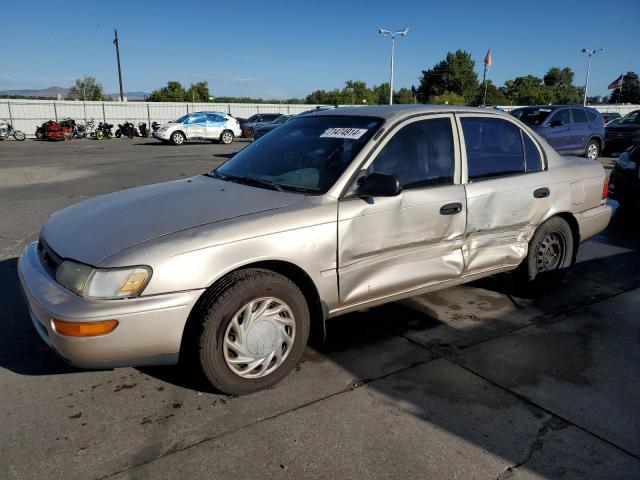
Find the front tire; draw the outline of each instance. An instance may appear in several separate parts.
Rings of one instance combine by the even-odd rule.
[[[596,161],[600,154],[600,146],[598,141],[591,139],[587,144],[585,151],[585,157],[591,160],[592,160]]]
[[[14,135],[15,140],[19,141],[23,141],[26,139],[26,135],[21,131],[16,130],[16,131],[13,132],[13,137]]]
[[[561,281],[573,261],[575,248],[572,230],[567,221],[560,217],[552,217],[539,226],[530,242],[527,256],[520,266],[514,271],[515,278],[521,286],[531,286],[552,285]]]
[[[288,278],[269,270],[255,269],[245,269],[232,274],[225,279],[222,287],[211,291],[210,297],[203,301],[197,330],[193,347],[197,348],[197,360],[205,376],[213,386],[222,392],[233,395],[244,395],[273,386],[286,377],[299,361],[308,340],[310,321],[309,310],[304,296],[298,287]]]
[[[234,136],[232,132],[228,130],[224,130],[220,137],[220,142],[223,144],[227,145],[232,143],[234,139]]]
[[[102,140],[104,137],[104,133],[100,130],[99,130],[95,132],[95,138],[98,140]]]
[[[249,127],[244,130],[244,136],[247,138],[253,138],[254,134],[255,133],[253,128]]]
[[[181,132],[175,132],[171,135],[170,139],[172,144],[177,145],[181,145],[185,142],[185,137],[183,133]]]

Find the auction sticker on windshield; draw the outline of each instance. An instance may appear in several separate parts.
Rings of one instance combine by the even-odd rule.
[[[320,135],[320,138],[330,138],[351,139],[356,140],[362,137],[367,131],[367,129],[355,128],[328,128],[324,133]]]

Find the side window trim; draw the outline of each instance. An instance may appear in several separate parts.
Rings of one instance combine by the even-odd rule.
[[[528,127],[522,125],[514,118],[488,113],[465,113],[455,113],[454,116],[458,137],[461,167],[461,183],[466,184],[498,178],[544,172],[548,169],[547,155],[535,137],[528,132]],[[466,117],[479,118],[496,118],[505,120],[515,125],[521,131],[521,138],[523,142],[523,160],[525,163],[525,171],[516,173],[506,174],[491,177],[487,177],[470,181],[468,177],[468,163],[464,133],[462,128],[461,119]],[[537,149],[541,160],[541,169],[534,171],[526,171],[526,159],[524,155],[524,142],[522,135],[527,135]]]
[[[418,115],[406,118],[400,121],[391,127],[385,133],[380,142],[374,146],[365,159],[357,169],[355,174],[341,196],[347,198],[354,189],[358,181],[378,157],[381,152],[390,141],[405,127],[416,122],[447,118],[450,122],[453,146],[454,168],[453,182],[445,185],[431,185],[420,187],[412,187],[411,190],[416,189],[436,188],[446,186],[458,185],[462,184],[461,167],[462,163],[461,158],[461,147],[460,140],[458,136],[458,127],[453,113],[441,113]]]

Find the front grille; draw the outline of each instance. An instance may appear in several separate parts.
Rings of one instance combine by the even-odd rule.
[[[37,247],[38,255],[42,264],[47,271],[55,278],[55,273],[59,265],[62,263],[63,259],[54,252],[46,243],[42,238],[40,238]]]
[[[637,132],[608,132],[606,137],[613,139],[628,139],[632,138],[635,134]]]

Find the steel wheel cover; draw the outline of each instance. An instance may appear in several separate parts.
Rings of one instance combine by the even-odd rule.
[[[274,297],[265,297],[252,300],[235,313],[228,325],[224,335],[223,348],[224,360],[231,371],[242,378],[251,379],[260,378],[270,374],[282,365],[292,350],[295,338],[295,319],[291,308],[283,301]]]
[[[546,235],[538,245],[536,252],[536,270],[539,272],[553,271],[561,267],[564,263],[566,251],[566,242],[564,236],[557,232],[553,232]]]
[[[588,158],[594,160],[597,158],[598,152],[598,146],[593,143],[589,145],[587,153]]]

